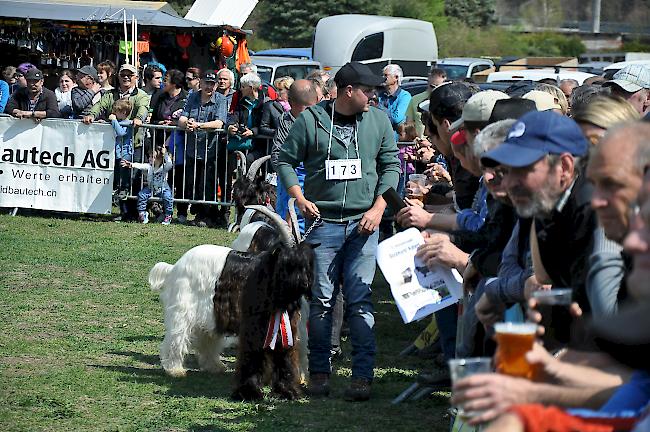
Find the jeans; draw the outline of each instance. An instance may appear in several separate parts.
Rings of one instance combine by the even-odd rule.
[[[163,203],[165,214],[167,216],[173,215],[173,199],[171,189],[165,184],[160,193],[160,197]],[[139,193],[138,196],[137,209],[139,212],[143,212],[147,210],[147,204],[148,200],[153,194],[152,190],[148,187],[144,187]]]
[[[435,316],[439,331],[442,351],[444,355],[445,361],[455,358],[456,346],[456,338],[458,315],[458,306],[455,304],[446,307],[436,312],[435,311]]]
[[[349,327],[352,346],[352,376],[372,380],[376,348],[374,332],[374,309],[371,300],[371,287],[376,267],[375,257],[379,234],[377,230],[370,235],[363,235],[358,232],[359,220],[343,223],[324,222],[312,231],[307,241],[320,245],[314,249],[315,255],[314,271],[315,275],[309,319],[309,369],[311,374],[331,373],[331,354],[332,312],[339,289],[339,283],[343,280],[343,293],[345,301],[345,314]]]

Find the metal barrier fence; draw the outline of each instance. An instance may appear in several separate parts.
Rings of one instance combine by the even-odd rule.
[[[271,137],[255,136],[253,148],[246,152],[227,150],[227,132],[223,129],[202,130],[191,132],[173,126],[145,124],[133,132],[132,141],[134,145],[133,162],[148,163],[152,150],[166,147],[172,159],[173,169],[167,174],[167,181],[171,189],[174,203],[196,204],[229,206],[233,205],[231,193],[234,180],[245,173],[247,168],[253,160],[270,153]],[[141,171],[131,168],[128,177],[128,190],[125,199],[136,199],[140,190],[145,186],[146,177]],[[121,168],[116,164],[115,178],[118,190],[126,168]],[[160,197],[151,197],[149,201],[161,201]]]

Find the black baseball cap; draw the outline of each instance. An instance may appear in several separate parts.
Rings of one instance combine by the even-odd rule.
[[[30,68],[24,75],[25,79],[28,80],[42,80],[43,78],[43,74],[39,69],[35,68]]]
[[[498,100],[495,104],[490,117],[489,122],[492,123],[502,120],[509,119],[518,119],[528,112],[537,110],[535,102],[529,99],[513,98],[505,99]]]
[[[215,71],[205,71],[201,77],[202,80],[212,82],[217,82],[217,75],[213,72]]]
[[[431,114],[439,118],[445,118],[452,122],[461,117],[464,104],[473,94],[469,86],[463,83],[455,82],[444,83],[435,88],[432,92],[429,99],[429,105],[428,109]]]
[[[358,62],[348,62],[337,72],[334,78],[334,81],[338,87],[345,87],[349,85],[363,85],[371,87],[381,86],[384,82],[384,77],[374,74],[370,68],[366,65]]]

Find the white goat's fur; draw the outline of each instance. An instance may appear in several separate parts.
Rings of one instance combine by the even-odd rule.
[[[185,376],[186,370],[183,365],[183,358],[193,349],[198,357],[199,366],[203,370],[216,373],[225,371],[225,366],[220,358],[224,343],[224,335],[216,335],[213,299],[216,284],[224,267],[230,248],[212,245],[202,245],[193,248],[184,254],[173,266],[163,262],[157,263],[149,273],[149,283],[152,289],[160,292],[160,299],[164,307],[165,336],[161,346],[160,360],[163,368],[170,376]]]
[[[160,299],[164,308],[165,337],[160,347],[160,356],[161,364],[166,373],[172,376],[181,377],[187,374],[182,360],[191,350],[197,354],[200,369],[217,374],[227,369],[221,360],[221,354],[226,345],[236,344],[236,338],[217,334],[214,313],[213,298],[216,284],[224,267],[228,253],[234,249],[212,245],[202,245],[190,249],[173,265],[163,262],[156,263],[149,273],[149,283],[153,291],[160,291]],[[303,297],[301,304],[301,321],[298,334],[302,378],[306,378],[308,360],[306,323],[309,313],[309,305]]]

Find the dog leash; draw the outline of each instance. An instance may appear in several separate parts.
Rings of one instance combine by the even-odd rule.
[[[301,242],[304,242],[308,236],[309,236],[312,231],[312,230],[321,225],[322,225],[322,220],[320,216],[317,216],[317,217],[314,222],[306,231],[303,237],[302,238]]]

